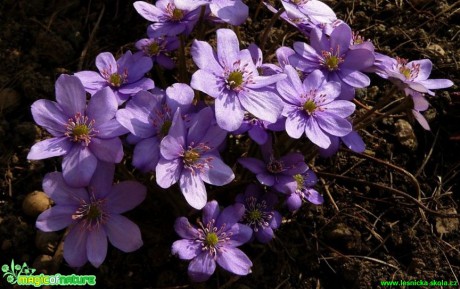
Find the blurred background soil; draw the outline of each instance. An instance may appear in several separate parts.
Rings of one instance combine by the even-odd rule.
[[[379,280],[460,280],[460,235],[458,218],[444,218],[418,207],[415,201],[397,192],[406,193],[431,210],[441,214],[457,213],[460,202],[459,172],[460,164],[460,1],[409,0],[341,1],[324,1],[360,35],[372,40],[380,53],[411,59],[431,58],[433,65],[432,78],[449,78],[457,85],[447,90],[439,91],[430,101],[432,105],[425,114],[433,130],[425,131],[416,123],[398,121],[398,116],[388,117],[360,132],[367,144],[367,151],[374,159],[342,151],[330,159],[316,159],[310,165],[321,177],[317,188],[325,197],[324,206],[306,205],[293,215],[284,209],[284,224],[276,233],[277,238],[268,245],[248,244],[243,247],[254,263],[252,275],[238,278],[220,270],[205,284],[191,284],[186,276],[187,264],[170,254],[170,245],[178,238],[173,229],[174,219],[181,215],[199,216],[192,211],[181,209],[166,192],[156,187],[150,176],[133,171],[129,157],[116,173],[121,180],[137,178],[149,187],[149,196],[142,205],[126,215],[140,225],[145,245],[136,252],[125,254],[110,246],[105,263],[97,269],[88,264],[77,271],[81,275],[96,274],[99,288],[379,288]],[[64,232],[42,234],[35,229],[36,204],[22,203],[29,193],[41,190],[41,180],[46,173],[60,169],[59,159],[27,162],[27,153],[34,143],[47,137],[47,133],[34,124],[29,107],[37,99],[54,99],[54,82],[60,74],[95,69],[94,60],[98,53],[108,51],[119,56],[145,35],[147,22],[133,10],[132,1],[70,0],[1,0],[0,6],[0,264],[25,263],[41,272],[71,274],[75,271],[59,260],[59,244]],[[292,27],[277,20],[270,36],[264,59],[274,59],[272,54],[282,43],[289,45],[302,38]],[[262,7],[256,19],[249,19],[240,30],[247,43],[257,41],[272,16]],[[357,99],[370,107],[383,95],[388,85],[373,75],[371,88],[358,91]],[[229,204],[242,186],[214,190],[211,195]],[[246,1],[250,7],[250,16],[258,9],[258,1]],[[236,149],[232,160],[245,149],[231,143]],[[6,280],[1,279],[0,288],[8,288]],[[209,27],[208,35],[214,35],[213,28]],[[173,74],[164,74],[170,80]],[[158,84],[157,75],[151,74]]]

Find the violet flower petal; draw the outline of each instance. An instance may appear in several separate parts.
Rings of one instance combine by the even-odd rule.
[[[67,154],[72,149],[72,144],[67,137],[56,137],[44,140],[37,143],[32,146],[27,156],[27,159],[32,160],[39,160],[48,158],[52,157],[61,156]]]
[[[219,252],[217,256],[217,263],[223,268],[228,271],[237,275],[248,275],[251,271],[252,263],[246,254],[244,254],[241,250],[237,248],[227,247],[226,249]]]
[[[59,231],[67,227],[74,222],[72,215],[76,212],[78,208],[78,204],[74,205],[65,205],[55,206],[48,209],[41,213],[38,217],[36,221],[36,227],[42,231],[47,232]]]
[[[192,260],[189,264],[188,269],[188,274],[191,280],[195,282],[203,282],[209,279],[214,272],[216,267],[216,263],[212,257],[208,252],[203,252]]]
[[[71,267],[82,267],[87,261],[87,240],[88,234],[82,234],[81,232],[86,230],[81,223],[79,223],[72,227],[69,232],[65,239],[64,246],[64,258]]]
[[[108,238],[112,245],[124,252],[131,252],[136,250],[140,248],[143,244],[140,231],[138,226],[127,218],[121,215],[114,214],[110,216],[110,220],[105,224],[105,228]]]
[[[203,208],[206,204],[207,200],[207,194],[205,186],[203,182],[197,173],[192,171],[188,169],[184,169],[181,175],[179,180],[179,184],[181,191],[185,198],[188,204],[194,208],[199,210]]]
[[[106,233],[102,227],[98,228],[99,229],[89,231],[88,234],[86,247],[87,249],[87,253],[88,261],[96,268],[100,266],[106,258],[108,245]]]
[[[109,196],[107,199],[107,210],[112,213],[120,214],[125,212],[131,210],[140,204],[144,200],[146,196],[147,188],[143,185],[137,182],[133,181],[123,181],[125,182],[118,183],[113,186]]]
[[[171,250],[173,255],[177,255],[181,260],[191,260],[197,256],[202,252],[201,248],[202,248],[201,244],[195,241],[195,240],[186,239],[182,239],[174,242],[172,246],[172,250]]]
[[[86,106],[86,95],[85,90],[80,80],[75,76],[68,75],[62,74],[57,80],[55,84],[56,100],[59,105],[63,110],[64,112],[73,116],[77,112],[83,113]]]
[[[97,158],[91,152],[88,148],[79,146],[73,146],[71,150],[64,157],[62,162],[62,166],[63,176],[65,180],[69,185],[77,187],[83,187],[88,185],[97,165]]]

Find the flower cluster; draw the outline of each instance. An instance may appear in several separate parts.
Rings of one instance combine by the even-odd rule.
[[[126,51],[117,60],[111,52],[100,53],[95,60],[96,71],[81,71],[71,75],[61,75],[56,82],[56,101],[38,100],[32,106],[32,114],[36,123],[48,131],[51,137],[33,145],[28,156],[31,161],[62,156],[62,172],[47,173],[43,181],[43,190],[57,204],[37,217],[36,227],[44,231],[55,231],[68,228],[63,256],[70,266],[81,267],[88,261],[97,268],[106,258],[108,241],[124,252],[134,251],[142,245],[141,233],[137,225],[120,214],[139,206],[146,196],[146,187],[135,181],[123,181],[113,184],[116,164],[121,163],[124,156],[122,136],[126,136],[125,146],[133,146],[132,166],[143,173],[152,174],[158,192],[177,193],[185,205],[202,211],[202,218],[192,225],[184,215],[176,220],[175,230],[181,239],[172,244],[172,253],[184,260],[189,260],[188,273],[193,282],[207,281],[216,270],[216,264],[233,274],[246,275],[251,272],[252,261],[239,247],[248,242],[268,243],[276,237],[276,231],[282,223],[282,214],[300,210],[303,203],[319,205],[325,201],[316,188],[318,179],[307,155],[333,156],[342,142],[355,152],[365,151],[365,144],[354,125],[355,90],[369,86],[371,78],[365,73],[374,73],[390,82],[412,99],[414,115],[424,128],[429,128],[421,113],[430,105],[424,95],[434,96],[433,89],[448,88],[454,84],[448,79],[429,79],[433,63],[428,59],[409,62],[401,58],[393,58],[376,52],[372,43],[359,36],[324,3],[316,0],[281,0],[277,8],[265,3],[268,8],[308,37],[308,42],[295,42],[292,47],[278,46],[274,63],[263,63],[263,43],[259,46],[253,43],[244,47],[236,32],[219,25],[242,25],[248,17],[249,9],[241,0],[157,0],[154,5],[143,1],[134,2],[134,8],[142,17],[151,22],[147,29],[147,37],[136,41],[137,52]],[[155,73],[166,69],[187,76],[158,88],[148,74],[155,65]],[[196,30],[205,20],[217,25],[215,47],[201,37],[194,38]],[[234,202],[221,209],[217,201],[208,199],[215,186],[228,186],[226,193]],[[247,153],[235,157],[228,143],[248,143]],[[185,56],[190,56],[198,69],[190,71]]]

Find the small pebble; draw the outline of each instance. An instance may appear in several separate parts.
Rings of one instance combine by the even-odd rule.
[[[33,192],[28,194],[25,198],[22,205],[23,210],[25,214],[32,217],[36,217],[44,211],[51,207],[51,201],[47,195],[43,192],[39,191],[35,191]]]
[[[395,123],[395,129],[396,135],[401,145],[413,151],[417,149],[418,143],[414,132],[412,126],[406,120],[400,119]]]

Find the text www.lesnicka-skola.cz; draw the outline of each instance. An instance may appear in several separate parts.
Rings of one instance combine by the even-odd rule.
[[[407,281],[403,280],[395,281],[397,280],[393,280],[391,281],[380,281],[380,285],[383,286],[440,286],[453,287],[457,287],[459,283],[457,281],[435,280],[428,281],[424,280],[411,280]]]

